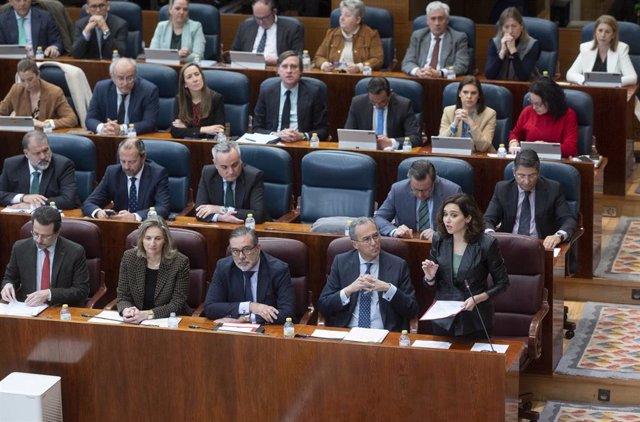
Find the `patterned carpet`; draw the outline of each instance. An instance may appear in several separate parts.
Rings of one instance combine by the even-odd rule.
[[[568,403],[564,402],[548,401],[543,411],[540,415],[539,422],[636,422],[640,422],[640,408],[636,407],[619,407],[595,405],[580,403]]]
[[[600,262],[595,271],[595,275],[599,277],[622,280],[640,281],[640,218],[621,217],[607,246],[604,248]]]
[[[571,341],[570,346],[559,362],[556,373],[600,378],[610,378],[630,380],[640,380],[640,306],[606,304],[586,302],[582,316],[578,322],[575,336]]]

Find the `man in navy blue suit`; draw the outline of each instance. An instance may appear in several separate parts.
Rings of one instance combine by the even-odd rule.
[[[112,79],[100,81],[96,84],[86,117],[86,127],[97,134],[108,136],[117,136],[125,134],[129,125],[133,123],[137,134],[156,132],[156,122],[159,111],[159,98],[158,87],[153,83],[137,77],[136,62],[129,58],[121,58],[111,63],[109,70]]]
[[[17,44],[24,45],[35,51],[37,47],[42,47],[44,51],[45,56],[55,58],[61,55],[64,51],[60,35],[60,31],[49,12],[36,7],[31,7],[32,0],[8,0],[12,8],[0,15],[0,44]]]
[[[85,216],[97,218],[108,218],[132,221],[141,221],[146,219],[149,208],[154,207],[158,214],[166,219],[169,215],[170,199],[168,184],[168,173],[165,168],[146,158],[145,144],[141,140],[134,138],[128,138],[121,142],[118,148],[118,154],[120,163],[108,166],[104,176],[98,186],[85,201],[82,207]],[[108,210],[102,209],[113,200],[113,208]]]

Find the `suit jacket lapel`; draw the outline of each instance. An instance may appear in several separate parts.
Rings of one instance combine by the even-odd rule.
[[[443,240],[442,241],[442,247],[441,245],[442,255],[445,260],[449,261],[451,264],[447,270],[445,266],[445,279],[452,283],[453,283],[453,245],[452,236]]]
[[[51,287],[58,287],[58,277],[64,258],[66,250],[65,249],[65,244],[63,239],[59,237],[56,243],[53,265],[51,280]]]
[[[359,277],[360,273],[360,266],[359,255],[356,249],[349,257],[347,264],[346,272],[344,282],[345,283],[343,287],[345,287],[351,283]],[[352,314],[358,300],[359,293],[357,293],[355,299],[352,295],[349,305],[350,311]]]
[[[43,195],[45,195],[45,191],[46,193],[48,188],[50,182],[51,182],[53,175],[55,171],[54,166],[54,161],[52,157],[52,160],[48,168],[42,172],[42,176],[41,176],[39,192]]]
[[[270,281],[270,275],[269,266],[267,261],[265,255],[261,253],[257,284],[256,295],[256,301],[259,303],[265,303],[266,294]]]
[[[128,197],[129,193],[128,184],[128,178],[120,166],[119,170],[116,174],[116,185],[114,189],[115,193],[116,200],[114,202],[114,207],[117,212],[124,209],[128,209]],[[119,187],[122,186],[122,188]]]
[[[408,213],[407,226],[417,228],[417,219],[416,215],[417,205],[417,199],[411,191],[410,183],[406,183],[405,191],[402,195],[409,199],[409,206]]]
[[[235,188],[235,208],[243,208],[242,204],[244,204],[244,199],[246,192],[245,185],[246,181],[244,169],[240,176],[236,179]]]
[[[215,198],[213,204],[224,205],[224,191],[223,180],[222,176],[218,173],[212,180],[213,184],[209,188],[212,192],[211,198]]]
[[[543,215],[547,202],[549,199],[549,194],[546,183],[545,184],[544,179],[539,179],[536,186],[535,203],[535,212],[534,216],[536,223],[536,229],[538,237],[540,238],[541,232],[541,227],[537,222],[544,221],[546,216]]]
[[[472,244],[468,244],[464,252],[457,274],[458,274],[457,279],[461,281],[467,280],[469,275],[473,275],[468,273],[473,262],[479,262],[479,260],[476,261],[476,255],[480,252],[480,248],[478,243],[474,243]]]
[[[37,275],[37,254],[38,250],[36,245],[32,239],[28,252],[25,257],[26,261],[26,265],[27,273],[23,279],[21,276],[22,284],[22,291],[28,291],[32,292],[36,291]]]
[[[30,170],[28,160],[25,156],[17,169],[18,175],[18,186],[16,190],[18,192],[24,192],[28,193],[30,191],[31,177]]]
[[[305,88],[304,82],[301,79],[298,84],[297,109],[297,119],[298,131],[302,131],[302,128],[309,128],[311,124],[307,124],[306,118],[309,114],[307,111],[310,105],[313,101]]]
[[[154,294],[154,302],[157,300],[160,293],[164,288],[170,276],[169,266],[163,259],[161,261],[158,273],[157,281]]]
[[[442,68],[446,68],[446,60],[453,50],[453,40],[452,33],[447,30],[444,37],[441,41],[441,51],[440,56],[441,58],[440,63]]]

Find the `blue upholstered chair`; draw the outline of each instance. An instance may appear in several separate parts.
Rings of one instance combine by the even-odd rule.
[[[249,115],[250,89],[249,80],[247,76],[241,73],[229,71],[215,70],[204,70],[203,73],[208,87],[221,94],[224,100],[226,121],[230,123],[232,136],[241,136],[246,132],[248,124]]]
[[[156,85],[159,91],[159,114],[157,118],[157,128],[164,130],[170,128],[171,124],[174,119],[174,108],[175,98],[177,94],[178,80],[178,76],[175,70],[167,66],[157,64],[139,63],[137,66],[137,73],[139,77],[143,78]]]
[[[558,59],[559,43],[559,35],[558,26],[555,22],[545,19],[525,16],[523,20],[528,33],[539,42],[541,52],[536,65],[537,68],[541,74],[545,71],[548,71],[549,76],[553,77],[556,73]]]
[[[219,10],[211,4],[189,3],[189,18],[202,24],[205,40],[205,47],[204,58],[208,60],[219,60],[220,54],[221,30]],[[163,21],[168,19],[168,5],[164,5],[159,11],[158,20]]]
[[[370,157],[360,153],[341,151],[313,151],[302,158],[301,169],[302,184],[301,193],[301,207],[300,220],[304,223],[313,223],[320,217],[341,216],[357,217],[362,216],[372,216],[374,207],[376,183],[376,162]]]
[[[449,26],[453,29],[460,32],[464,32],[467,36],[469,55],[471,59],[468,74],[475,74],[477,70],[475,62],[476,36],[475,29],[475,23],[469,18],[461,16],[449,15]],[[426,15],[422,15],[415,18],[412,25],[413,31],[427,27]]]
[[[629,45],[629,55],[632,63],[637,74],[640,74],[640,25],[632,22],[617,21],[618,28],[619,40]],[[590,22],[582,28],[581,38],[581,42],[591,41],[593,38],[594,22]]]
[[[128,26],[127,45],[127,52],[118,52],[122,56],[130,57],[134,59],[142,52],[142,30],[143,26],[142,9],[138,4],[126,1],[111,1],[109,12],[127,21]],[[87,16],[87,14],[84,8],[81,8],[81,17]]]
[[[41,79],[42,79],[57,86],[62,89],[66,99],[69,104],[77,116],[77,113],[70,90],[65,77],[64,71],[60,67],[56,66],[47,66],[44,62],[39,68],[40,74]]]
[[[393,15],[386,9],[375,7],[371,7],[367,6],[365,10],[365,15],[363,21],[366,25],[378,31],[381,41],[383,49],[384,57],[382,68],[388,70],[393,70],[396,64],[394,40],[394,30]],[[335,28],[339,26],[340,9],[336,8],[331,12],[330,21],[331,28]]]
[[[496,127],[492,143],[496,151],[501,143],[506,143],[510,131],[512,127],[512,106],[513,98],[510,90],[504,87],[487,83],[482,83],[482,88],[485,100],[485,105],[496,111]],[[443,108],[456,103],[457,91],[459,83],[455,82],[446,86],[443,93]]]
[[[388,77],[387,79],[392,90],[397,94],[411,100],[416,118],[418,122],[422,122],[422,114],[423,106],[422,102],[423,94],[423,88],[421,84],[413,80],[401,78]],[[358,81],[355,88],[355,94],[358,95],[367,93],[367,87],[371,78],[363,78]]]
[[[96,178],[97,163],[96,154],[96,148],[93,142],[88,138],[81,136],[66,134],[59,134],[55,133],[48,135],[49,144],[52,152],[64,156],[74,162],[75,170],[75,177],[80,201],[83,202],[93,191]]]
[[[397,174],[397,181],[401,181],[407,178],[407,173],[412,163],[417,160],[428,160],[433,164],[436,170],[436,174],[441,177],[449,180],[457,184],[461,187],[462,191],[470,195],[474,194],[474,170],[472,165],[463,160],[454,158],[429,156],[430,157],[414,157],[405,159],[399,164]]]
[[[277,220],[286,215],[292,209],[293,179],[293,163],[290,154],[285,150],[280,148],[264,146],[248,145],[240,145],[242,161],[263,171],[264,175],[264,188],[266,204],[270,217]]]
[[[174,219],[176,215],[187,215],[193,206],[192,193],[189,188],[190,178],[190,151],[188,147],[181,143],[164,140],[153,140],[145,139],[143,141],[146,147],[147,157],[165,168],[168,172],[170,199],[170,219]]]

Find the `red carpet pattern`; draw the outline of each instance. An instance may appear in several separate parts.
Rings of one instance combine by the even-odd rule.
[[[629,221],[629,226],[620,246],[618,252],[611,269],[611,273],[626,274],[636,274],[640,275],[640,220]]]
[[[604,406],[597,406],[588,404],[548,401],[540,417],[539,422],[640,422],[639,408]]]

